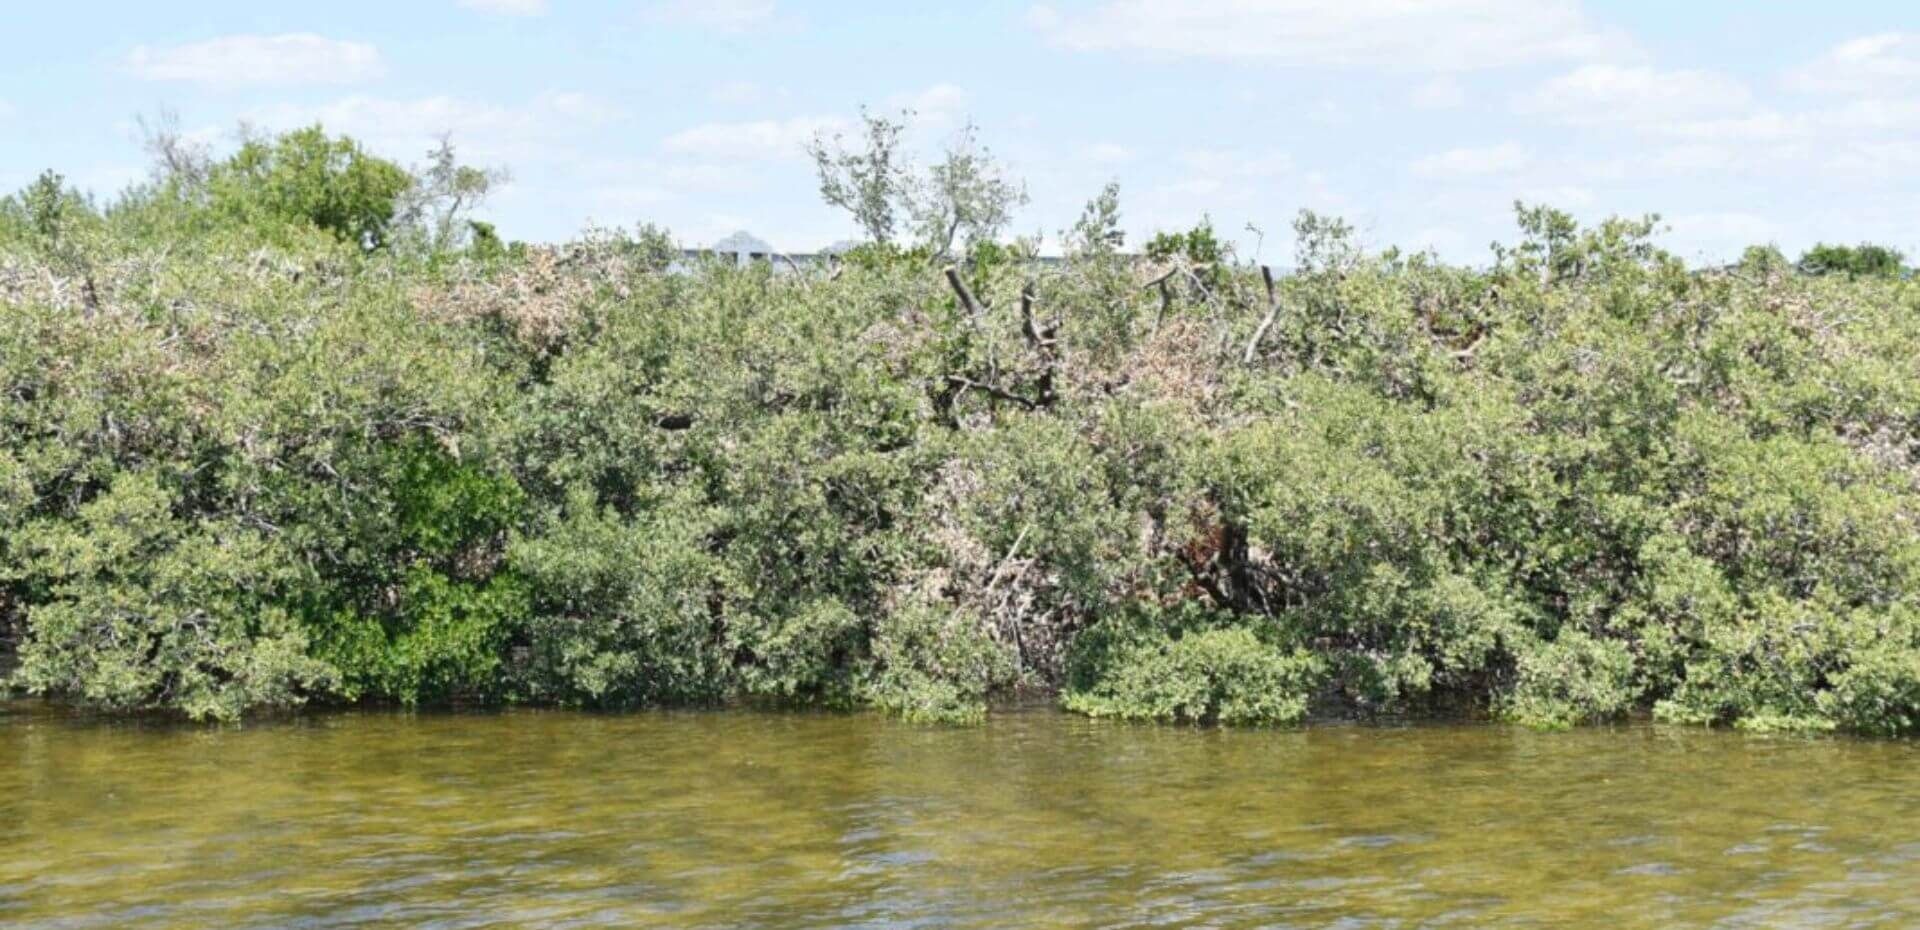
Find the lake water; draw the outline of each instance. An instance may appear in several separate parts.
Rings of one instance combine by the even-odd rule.
[[[0,927],[625,927],[736,928],[887,927],[1739,928],[1920,927],[1920,743],[1766,737],[1641,726],[1548,733],[1481,725],[1225,731],[1112,724],[1038,710],[1001,714],[979,729],[920,728],[873,716],[717,712],[594,716],[550,711],[476,715],[327,714],[229,729],[99,721],[23,703],[0,706]]]

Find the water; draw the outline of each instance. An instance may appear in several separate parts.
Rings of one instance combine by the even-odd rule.
[[[1920,743],[1748,737],[1700,730],[1633,727],[1546,734],[1492,726],[1329,727],[1295,731],[1209,731],[1110,724],[1041,711],[1002,715],[978,729],[920,729],[876,717],[732,712],[604,716],[533,712],[484,715],[333,714],[224,730],[78,720],[32,705],[0,705],[0,926],[13,927],[1107,927],[1771,927],[1920,927]]]

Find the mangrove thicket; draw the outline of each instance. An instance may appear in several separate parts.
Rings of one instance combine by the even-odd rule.
[[[533,703],[605,708],[740,702],[878,708],[916,720],[973,720],[1004,696],[1047,693],[1083,714],[1172,721],[1285,724],[1314,715],[1484,714],[1549,727],[1647,712],[1664,721],[1893,734],[1920,728],[1920,295],[1892,255],[1828,247],[1798,264],[1762,247],[1730,267],[1692,268],[1657,246],[1652,218],[1582,225],[1549,208],[1521,208],[1515,237],[1478,268],[1363,244],[1339,221],[1302,213],[1288,270],[1243,263],[1207,225],[1128,243],[1111,188],[1048,251],[998,235],[1021,191],[971,148],[922,175],[869,171],[890,149],[816,147],[825,192],[874,238],[831,263],[736,262],[680,252],[660,229],[595,229],[564,245],[513,244],[467,213],[498,175],[458,164],[447,146],[411,170],[316,128],[249,140],[224,159],[162,137],[155,177],[103,203],[49,175],[0,203],[0,659],[10,688],[112,710],[158,709],[217,720],[300,703]]]

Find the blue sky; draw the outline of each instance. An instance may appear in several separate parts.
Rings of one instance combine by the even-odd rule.
[[[194,137],[228,148],[242,120],[269,130],[320,121],[402,161],[417,161],[442,131],[472,160],[508,168],[514,179],[484,209],[511,238],[558,240],[596,224],[662,223],[694,245],[742,228],[796,252],[854,235],[852,224],[819,203],[802,142],[848,125],[860,105],[917,110],[916,143],[928,154],[968,119],[1032,193],[1015,229],[1053,241],[1106,180],[1119,181],[1126,224],[1135,235],[1209,216],[1251,255],[1285,265],[1291,256],[1286,224],[1302,206],[1346,216],[1372,244],[1434,248],[1451,259],[1483,261],[1490,240],[1510,238],[1513,199],[1553,203],[1586,218],[1659,211],[1671,226],[1665,241],[1690,259],[1721,259],[1758,240],[1797,250],[1817,240],[1877,240],[1920,253],[1920,6],[1907,2],[1467,0],[988,0],[946,5],[785,0],[415,0],[278,4],[240,2],[21,4],[7,13],[8,54],[0,57],[0,188],[18,188],[48,166],[105,195],[146,171],[135,118],[170,107]]]

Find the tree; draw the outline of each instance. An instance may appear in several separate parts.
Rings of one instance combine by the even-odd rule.
[[[152,170],[155,182],[173,185],[189,190],[197,190],[206,183],[213,169],[212,157],[206,145],[187,136],[181,129],[178,113],[170,109],[163,109],[150,121],[144,116],[135,119],[142,132],[144,146],[153,160]]]
[[[1079,219],[1063,236],[1070,254],[1078,257],[1109,256],[1125,245],[1125,234],[1120,225],[1119,185],[1109,181],[1098,195],[1087,203]]]
[[[63,175],[48,169],[20,193],[0,200],[0,237],[16,229],[23,245],[61,275],[78,279],[83,303],[89,314],[98,308],[100,297],[94,271],[94,251],[102,224],[100,212],[90,198],[68,185]]]
[[[898,149],[905,123],[872,114],[863,107],[860,115],[864,124],[864,150],[848,151],[837,134],[830,145],[823,136],[817,136],[808,147],[819,175],[821,196],[828,204],[849,211],[871,241],[883,245],[891,243],[895,229],[895,211],[910,183],[910,174]],[[902,118],[911,118],[911,111],[903,111]]]
[[[992,158],[990,151],[978,143],[976,127],[969,122],[946,152],[942,161],[928,170],[927,174],[910,192],[908,205],[920,243],[938,256],[952,255],[957,241],[968,251],[976,243],[993,240],[1009,224],[1012,209],[1025,203],[1027,196],[1023,186],[1006,178],[1003,167]]]
[[[859,149],[849,149],[838,134],[830,141],[818,135],[808,147],[819,175],[821,196],[828,204],[848,211],[873,243],[891,245],[903,215],[918,245],[939,259],[970,250],[976,243],[994,240],[1009,224],[1012,210],[1028,200],[1024,187],[1006,177],[1004,169],[978,141],[976,127],[968,123],[944,152],[940,161],[921,174],[901,150],[903,133],[914,113],[903,109],[898,120],[873,115],[863,107],[864,139]]]
[[[430,252],[437,253],[462,248],[470,242],[483,241],[483,234],[466,218],[486,197],[494,187],[509,180],[509,174],[503,169],[475,167],[458,163],[450,135],[442,135],[437,145],[429,151],[427,165],[414,169],[412,183],[401,199],[397,212],[397,223],[415,233]]]
[[[351,137],[329,137],[320,125],[290,131],[271,140],[254,138],[246,140],[236,154],[213,168],[209,181],[214,206],[252,223],[264,220],[310,224],[369,251],[386,246],[401,198],[415,183],[406,171],[392,162],[368,154]]]

